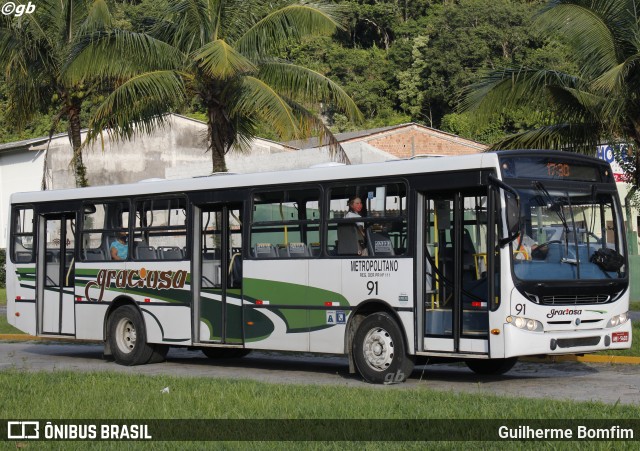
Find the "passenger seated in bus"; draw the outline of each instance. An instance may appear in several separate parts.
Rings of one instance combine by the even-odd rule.
[[[363,206],[361,199],[357,195],[349,198],[348,202],[347,202],[349,210],[345,216],[345,218],[359,218],[363,216],[361,214]],[[357,224],[360,234],[364,237],[364,222],[357,222]]]
[[[362,213],[363,205],[359,196],[353,196],[349,198],[347,203],[349,210],[345,216],[345,218],[362,218]],[[368,255],[365,237],[364,222],[356,222],[356,227],[358,234],[358,240],[360,249],[357,255],[361,255],[365,256]]]
[[[126,260],[128,256],[127,232],[120,232],[116,240],[114,240],[110,247],[110,251],[112,260]]]

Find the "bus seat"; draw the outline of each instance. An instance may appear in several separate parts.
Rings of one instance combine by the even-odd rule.
[[[229,286],[232,288],[240,288],[242,280],[242,258],[240,253],[234,253],[231,259],[229,273]]]
[[[379,232],[373,232],[369,227],[366,231],[368,248],[369,248],[369,255],[376,256],[395,256],[395,251],[391,240],[387,233]]]
[[[475,260],[473,256],[476,253],[474,244],[468,229],[464,228],[463,231],[463,241],[462,260],[463,280],[475,280],[476,272],[475,264]]]
[[[84,260],[87,261],[103,261],[106,259],[103,250],[99,248],[95,249],[85,249],[84,252]]]
[[[182,250],[178,247],[174,246],[163,246],[156,248],[160,259],[167,260],[179,260],[183,259],[183,254]]]
[[[20,251],[16,252],[16,263],[27,263],[31,262],[32,258],[32,253],[27,251]]]
[[[216,248],[212,248],[214,249],[209,249],[201,255],[203,255],[203,260],[220,260],[220,250]]]
[[[141,260],[156,260],[157,256],[156,249],[150,246],[138,246],[135,251],[135,255],[136,259]]]
[[[339,224],[337,228],[338,239],[337,244],[337,255],[360,255],[360,247],[359,240],[360,236],[356,224]]]
[[[288,243],[287,248],[288,256],[294,258],[301,258],[308,257],[309,253],[306,244],[301,242],[297,242],[293,243]]]
[[[309,247],[310,255],[313,256],[319,256],[321,253],[320,243],[310,243]]]
[[[268,243],[258,243],[254,245],[254,256],[259,259],[264,258],[278,258],[278,253],[276,249],[272,244]]]
[[[59,262],[59,251],[51,250],[47,250],[46,253],[46,261],[49,263],[55,262]]]

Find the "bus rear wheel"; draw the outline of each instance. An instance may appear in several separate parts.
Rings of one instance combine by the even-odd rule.
[[[146,332],[142,317],[136,308],[130,305],[125,305],[117,308],[111,315],[108,324],[108,341],[113,356],[116,363],[127,366],[139,365],[148,363],[154,354],[154,346],[147,343]]]
[[[465,360],[466,365],[475,373],[483,375],[500,375],[505,373],[512,369],[517,362],[517,357],[512,357],[514,358],[479,360],[481,359]]]
[[[371,383],[384,383],[388,384],[402,382],[411,374],[414,364],[413,360],[407,354],[402,333],[395,320],[387,313],[382,312],[369,315],[359,325],[353,340],[352,352],[355,364],[359,372],[365,380]]]

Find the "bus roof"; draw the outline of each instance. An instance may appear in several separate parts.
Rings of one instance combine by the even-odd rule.
[[[536,154],[542,153],[547,154],[558,153],[551,151],[503,151],[480,153],[471,155],[386,161],[381,163],[372,163],[353,165],[309,168],[285,171],[219,175],[181,179],[150,181],[129,184],[96,186],[91,187],[43,191],[12,193],[11,204],[86,199],[115,198],[123,196],[139,196],[152,194],[193,192],[193,191],[307,183],[313,182],[373,178],[383,176],[398,176],[432,172],[485,168],[496,168],[498,164],[498,156]]]

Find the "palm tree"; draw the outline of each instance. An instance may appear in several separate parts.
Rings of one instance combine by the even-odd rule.
[[[280,2],[278,8],[263,0],[184,0],[169,4],[165,21],[158,25],[153,37],[141,34],[118,32],[107,33],[86,42],[77,49],[79,66],[72,65],[71,70],[80,79],[85,76],[82,62],[91,60],[94,68],[105,75],[122,77],[123,81],[98,109],[91,122],[89,139],[97,139],[97,131],[106,128],[116,138],[129,137],[138,132],[147,132],[164,120],[163,115],[182,100],[195,94],[206,110],[208,130],[207,137],[214,172],[226,171],[225,156],[230,150],[246,148],[257,133],[259,124],[267,124],[283,139],[306,137],[317,132],[329,145],[332,152],[344,161],[346,157],[326,126],[310,108],[322,101],[331,102],[353,119],[360,118],[361,114],[353,101],[339,86],[321,74],[276,58],[277,54],[303,36],[332,33],[338,26],[333,5],[301,2]],[[127,72],[132,68],[112,62],[136,54],[135,60],[144,60],[154,69],[135,74]]]
[[[540,12],[534,25],[552,39],[557,37],[567,44],[578,71],[572,74],[556,71],[551,68],[519,68],[492,72],[466,90],[461,106],[463,110],[474,111],[480,119],[487,120],[505,110],[516,107],[526,107],[540,114],[544,123],[542,127],[513,135],[493,144],[492,148],[553,148],[594,154],[598,144],[620,142],[633,144],[635,164],[631,165],[630,179],[634,186],[631,195],[640,185],[640,2],[633,0],[551,0]]]
[[[54,116],[50,129],[50,137],[62,120],[68,121],[68,133],[73,151],[72,163],[77,187],[87,186],[86,171],[82,158],[81,121],[82,101],[101,87],[91,76],[81,81],[70,80],[65,72],[65,67],[75,47],[82,37],[111,26],[111,16],[105,0],[82,1],[66,0],[39,0],[33,13],[18,17],[4,16],[0,24],[0,63],[3,68],[9,101],[8,117],[12,117],[20,128],[38,113],[54,107]]]

